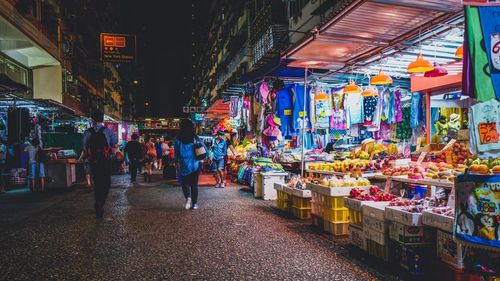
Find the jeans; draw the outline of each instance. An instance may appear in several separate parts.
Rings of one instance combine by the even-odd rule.
[[[191,197],[192,201],[192,205],[197,203],[198,195],[198,187],[199,171],[197,171],[192,173],[185,176],[182,176],[182,188],[184,195],[186,199],[190,197]]]
[[[136,181],[137,173],[140,166],[141,165],[139,160],[133,159],[135,160],[130,160],[129,166],[129,170],[131,177],[131,181]]]
[[[111,184],[111,161],[102,161],[104,162],[91,163],[91,168],[94,180],[94,187],[95,205],[96,213],[103,212],[104,205],[108,195]]]

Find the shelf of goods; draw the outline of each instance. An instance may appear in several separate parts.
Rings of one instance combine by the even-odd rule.
[[[323,228],[323,230],[335,236],[345,236],[349,234],[349,211],[344,204],[344,198],[349,195],[350,192],[355,186],[349,187],[328,187],[323,185],[308,183],[307,188],[311,190],[312,199],[311,204],[312,208],[313,224]],[[356,186],[357,189],[368,190],[370,186]]]
[[[266,200],[277,200],[277,192],[274,186],[275,183],[279,183],[284,184],[285,182],[285,177],[289,174],[285,172],[254,172],[255,180],[254,197],[259,198]]]
[[[299,219],[311,219],[311,198],[312,198],[310,190],[302,190],[290,187],[285,184],[275,183],[274,186],[277,192],[277,208],[284,211],[289,213],[295,217]]]

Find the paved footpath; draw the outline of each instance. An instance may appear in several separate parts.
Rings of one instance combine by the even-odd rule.
[[[398,280],[389,267],[366,260],[351,250],[344,240],[334,240],[328,235],[317,232],[307,223],[287,217],[275,209],[271,203],[254,199],[251,194],[236,186],[224,189],[202,187],[200,193],[200,210],[183,210],[184,201],[180,188],[158,181],[151,184],[138,184],[138,188],[130,186],[126,176],[115,176],[106,207],[105,219],[97,222],[92,212],[93,200],[92,194],[81,190],[76,191],[35,214],[19,221],[0,220],[0,280]],[[204,182],[211,179],[204,176]]]

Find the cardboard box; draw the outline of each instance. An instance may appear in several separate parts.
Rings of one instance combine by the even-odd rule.
[[[372,217],[364,217],[363,222],[363,228],[369,228],[374,230],[380,232],[384,233],[388,231],[388,226],[389,222],[385,220],[379,220]]]
[[[400,223],[396,222],[392,222],[389,226],[389,238],[395,241],[404,245],[413,244],[434,243],[435,239],[434,231],[430,228],[425,227],[421,226],[410,226]]]
[[[434,227],[436,228],[450,233],[453,232],[454,222],[454,218],[452,217],[446,216],[429,211],[425,210],[424,210],[422,214],[422,224],[428,226]]]
[[[451,265],[457,269],[464,269],[464,257],[463,253],[464,247],[459,241],[458,243],[453,240],[453,236],[451,233],[440,230],[437,230],[437,256],[444,262]]]
[[[381,221],[386,219],[385,218],[385,210],[386,206],[388,206],[389,202],[371,202],[364,204],[362,207],[363,214],[363,218],[369,217],[374,218]]]
[[[386,232],[381,232],[374,230],[370,228],[363,228],[364,236],[367,240],[370,240],[380,245],[384,246],[389,244],[389,240],[388,233]]]
[[[366,239],[363,232],[363,229],[353,225],[349,225],[349,240],[351,244],[361,249],[366,251],[367,249]]]
[[[408,270],[410,274],[417,275],[421,275],[429,271],[429,265],[432,254],[433,246],[431,245],[421,245],[415,246],[399,245],[395,245],[395,255],[396,259],[399,258],[400,262],[400,266]]]

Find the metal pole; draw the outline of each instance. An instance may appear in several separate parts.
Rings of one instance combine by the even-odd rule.
[[[305,68],[304,85],[303,108],[302,119],[302,134],[301,155],[301,176],[304,177],[305,164],[304,159],[304,152],[305,148],[304,146],[306,131],[306,104],[307,98],[306,100],[307,90],[307,85],[308,67]]]

